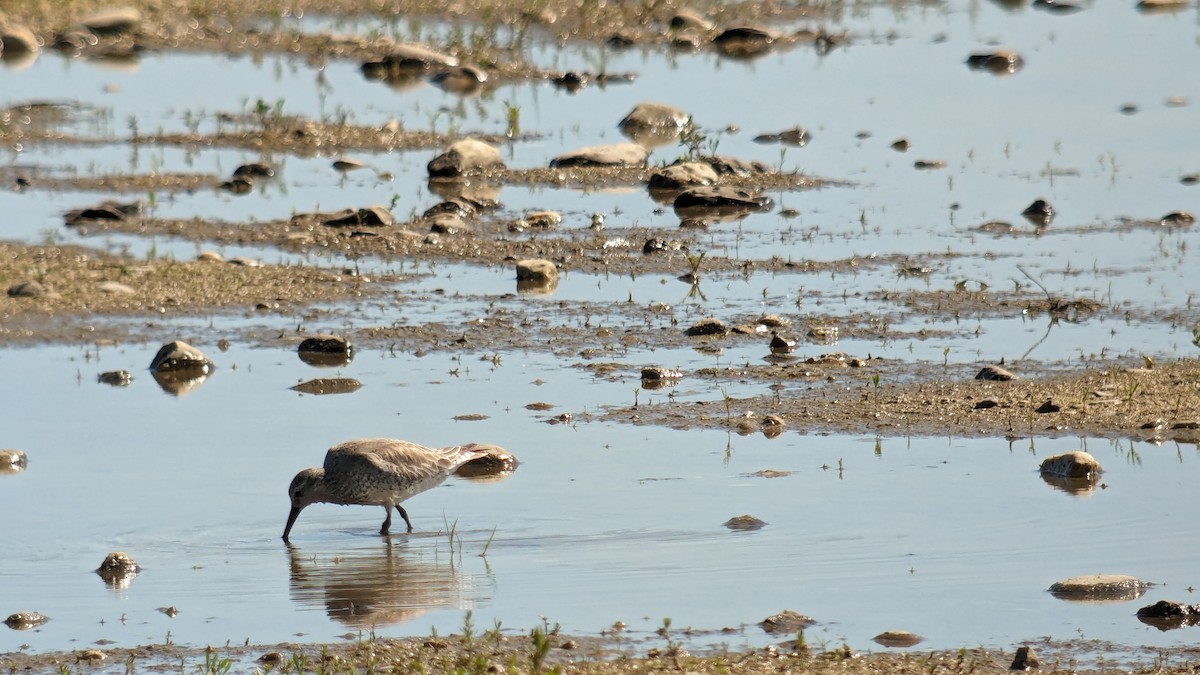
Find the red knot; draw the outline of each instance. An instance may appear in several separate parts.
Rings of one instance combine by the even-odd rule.
[[[391,439],[356,439],[336,445],[327,451],[323,466],[304,469],[295,476],[288,490],[292,506],[282,538],[288,543],[290,532],[301,511],[308,505],[319,502],[347,505],[379,505],[384,507],[387,514],[380,531],[381,535],[389,535],[393,507],[400,513],[411,533],[413,528],[407,513],[400,503],[441,483],[461,465],[487,455],[483,445],[471,444],[441,448],[431,448],[407,441]]]

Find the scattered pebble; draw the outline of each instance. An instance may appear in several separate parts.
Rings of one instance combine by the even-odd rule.
[[[1052,399],[1046,399],[1039,407],[1035,409],[1035,412],[1041,414],[1056,413],[1061,411],[1061,406],[1053,402]]]
[[[619,143],[609,145],[585,147],[573,151],[561,154],[553,158],[548,165],[552,168],[581,167],[641,167],[645,165],[648,155],[647,149],[637,143]]]
[[[504,168],[499,149],[491,144],[472,138],[466,138],[453,143],[442,153],[428,163],[427,169],[431,179],[454,179],[491,170]]]
[[[1018,378],[1012,373],[1001,366],[993,365],[986,365],[977,374],[974,379],[979,380],[1002,381],[1010,381]]]
[[[101,564],[95,571],[104,581],[107,585],[115,587],[126,587],[132,579],[140,571],[140,567],[126,552],[118,551],[109,553]]]
[[[24,469],[27,465],[27,456],[24,451],[13,449],[0,449],[0,473],[15,473]]]
[[[714,335],[723,336],[727,334],[728,330],[726,326],[723,322],[716,318],[709,317],[701,319],[684,331],[687,336],[710,336]]]
[[[752,139],[757,143],[767,144],[768,143],[778,143],[794,147],[802,147],[808,144],[812,139],[812,135],[807,131],[799,126],[779,132],[761,134]]]
[[[1040,464],[1040,472],[1045,475],[1091,480],[1097,479],[1103,470],[1098,461],[1089,453],[1082,451],[1072,451],[1048,457]]]
[[[1021,56],[1014,52],[1007,50],[1000,50],[993,52],[971,54],[966,62],[970,68],[978,70],[985,70],[995,75],[1003,75],[1014,74],[1023,67],[1024,62]]]
[[[346,227],[367,226],[376,227],[389,226],[394,223],[394,216],[387,207],[380,205],[374,205],[357,209],[347,209],[323,220],[322,225],[333,227]]]
[[[991,398],[988,398],[977,401],[974,405],[974,409],[989,409],[994,408],[999,406],[999,402],[995,399]]]
[[[766,632],[773,635],[784,634],[793,635],[817,623],[813,618],[791,610],[785,610],[779,613],[770,616],[759,622],[759,626]]]
[[[97,664],[102,662],[108,657],[103,651],[96,649],[88,649],[80,652],[76,655],[76,663],[80,663]]]
[[[914,633],[908,631],[896,630],[890,630],[876,635],[872,640],[877,643],[886,647],[903,648],[911,647],[923,641],[925,639]]]
[[[795,351],[796,347],[796,341],[794,340],[785,338],[777,333],[772,333],[772,338],[769,344],[770,353],[777,355],[789,354]]]
[[[541,259],[519,260],[516,264],[516,277],[519,282],[527,282],[546,285],[556,284],[558,280],[558,270],[552,261]]]
[[[714,45],[723,55],[736,58],[751,58],[766,53],[776,40],[773,33],[765,29],[752,26],[736,26],[726,30],[714,37],[712,41]]]
[[[653,145],[674,141],[691,123],[692,115],[676,107],[659,103],[640,103],[618,123],[618,127],[624,135],[640,143]]]
[[[1160,221],[1161,225],[1168,227],[1184,226],[1188,226],[1195,223],[1195,217],[1192,213],[1184,211],[1176,211],[1164,215]]]
[[[1149,585],[1133,576],[1108,574],[1092,574],[1072,577],[1055,583],[1049,588],[1049,592],[1059,599],[1075,601],[1125,601],[1137,599],[1145,593]]]
[[[1037,669],[1040,665],[1037,657],[1032,648],[1026,645],[1019,647],[1016,651],[1013,662],[1010,666],[1010,670],[1024,670]]]
[[[355,378],[316,378],[290,387],[291,390],[304,394],[315,395],[325,395],[353,393],[362,387],[362,383]]]
[[[213,367],[213,363],[199,350],[187,343],[180,341],[173,341],[162,346],[153,359],[150,366],[151,370],[159,373],[186,371],[207,374]]]
[[[4,622],[8,627],[17,630],[27,630],[41,625],[45,623],[49,620],[47,617],[36,612],[19,612],[9,615]]]
[[[1022,211],[1022,215],[1030,222],[1039,228],[1043,228],[1049,225],[1055,216],[1055,212],[1052,206],[1045,199],[1037,199],[1028,206]]]
[[[332,162],[332,167],[337,171],[344,173],[366,168],[366,164],[360,161],[348,158],[341,158]]]
[[[751,515],[740,515],[729,519],[723,525],[730,530],[741,531],[754,531],[763,528],[767,523]]]

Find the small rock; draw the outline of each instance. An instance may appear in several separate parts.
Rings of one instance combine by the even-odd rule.
[[[467,175],[504,168],[499,149],[488,143],[472,138],[467,138],[453,143],[442,153],[428,163],[427,168],[430,178],[447,179],[456,179]]]
[[[218,188],[233,194],[247,194],[251,192],[253,188],[253,180],[245,176],[237,176],[219,184]]]
[[[1040,464],[1040,472],[1045,475],[1057,476],[1061,477],[1094,480],[1103,472],[1101,465],[1092,455],[1083,451],[1073,451],[1048,457]]]
[[[653,172],[649,178],[648,187],[651,191],[665,192],[669,191],[675,192],[696,186],[708,186],[717,182],[720,178],[710,164],[699,162],[685,162],[661,168]]]
[[[234,177],[266,178],[273,177],[275,173],[274,169],[269,164],[258,162],[244,164],[236,168],[233,173]]]
[[[730,519],[723,524],[727,529],[738,531],[754,531],[763,528],[767,523],[751,515],[740,515]]]
[[[581,167],[640,167],[645,165],[649,152],[641,145],[634,143],[620,143],[610,145],[586,147],[557,156],[550,161],[550,168]]]
[[[79,21],[79,25],[96,35],[119,35],[134,30],[142,20],[141,12],[136,7],[113,7],[100,10],[89,15]]]
[[[984,70],[996,75],[1014,74],[1023,67],[1024,63],[1022,57],[1016,53],[1008,50],[999,50],[994,52],[971,54],[966,62],[971,69]]]
[[[25,630],[33,628],[48,622],[48,618],[36,612],[18,612],[8,616],[4,622],[7,626],[15,630]]]
[[[1129,575],[1096,574],[1072,577],[1053,584],[1049,589],[1050,593],[1060,599],[1078,601],[1126,601],[1140,598],[1150,586],[1144,582]]]
[[[485,450],[488,454],[463,465],[455,472],[457,476],[467,478],[480,478],[495,477],[509,474],[517,468],[519,462],[512,453],[499,446],[491,444],[473,444],[477,450]]]
[[[109,553],[101,564],[95,571],[104,581],[107,585],[117,587],[126,587],[132,579],[140,571],[140,567],[127,553],[118,551]]]
[[[688,30],[706,32],[713,29],[713,25],[711,21],[699,14],[687,9],[681,9],[671,17],[668,24],[670,29],[678,31],[683,30]]]
[[[529,228],[547,230],[557,228],[562,222],[563,218],[561,214],[553,211],[534,211],[525,215],[523,219]]]
[[[695,211],[709,210],[721,212],[740,211],[769,211],[774,205],[769,197],[752,194],[745,190],[728,186],[702,186],[687,189],[678,195],[673,204],[677,213],[684,212],[690,215]]]
[[[488,79],[487,73],[476,67],[468,65],[460,65],[434,75],[431,79],[432,83],[447,92],[463,95],[473,94],[479,91]]]
[[[813,618],[791,610],[786,610],[763,619],[758,625],[769,634],[776,635],[780,634],[793,635],[817,623]]]
[[[346,338],[340,336],[329,334],[319,334],[307,338],[300,343],[298,347],[298,352],[337,353],[350,353],[354,350],[351,344]]]
[[[40,46],[36,35],[28,28],[22,25],[5,23],[0,17],[0,56],[8,61],[20,56],[37,55],[40,51]]]
[[[223,257],[218,253],[211,251],[204,251],[197,255],[196,262],[224,262]]]
[[[725,56],[736,58],[752,58],[768,52],[775,40],[775,35],[769,31],[761,28],[750,26],[739,26],[730,28],[717,35],[712,41],[715,47]]]
[[[167,372],[188,371],[206,374],[212,369],[213,363],[198,349],[182,341],[173,341],[162,346],[153,359],[149,369],[153,371],[162,373]]]
[[[675,240],[667,240],[657,237],[652,237],[645,242],[642,248],[642,252],[647,255],[657,253],[668,251],[678,251],[684,248],[682,242]]]
[[[1164,215],[1160,221],[1162,226],[1169,227],[1188,226],[1194,224],[1195,220],[1194,215],[1189,212],[1177,211]]]
[[[622,119],[618,127],[625,136],[638,141],[672,141],[691,124],[691,116],[679,108],[659,103],[640,103]]]
[[[344,211],[333,217],[322,221],[322,225],[333,227],[344,227],[369,226],[376,227],[389,226],[394,223],[394,215],[383,205],[374,205],[368,207]]]
[[[723,336],[727,334],[728,330],[725,324],[718,319],[710,317],[700,320],[685,330],[685,335],[693,337],[698,336],[709,336],[714,335]]]
[[[51,293],[49,289],[41,283],[35,280],[19,282],[8,287],[7,294],[10,297],[30,298],[47,296]]]
[[[8,472],[15,473],[24,469],[27,465],[27,456],[24,451],[13,449],[0,449],[0,472]]]
[[[96,289],[102,292],[117,295],[133,295],[137,292],[132,287],[115,281],[107,281],[97,284]]]
[[[283,663],[284,659],[283,655],[279,652],[269,652],[264,654],[257,659],[260,663],[270,666],[278,666]]]
[[[789,354],[796,350],[796,341],[784,338],[777,333],[773,333],[772,338],[769,344],[769,349],[772,354],[779,355]]]
[[[360,161],[348,158],[341,158],[336,160],[332,163],[332,167],[337,171],[344,173],[366,168],[366,164]]]
[[[999,406],[999,402],[995,399],[989,398],[977,401],[974,405],[974,409],[981,409],[979,410],[995,408]]]
[[[354,378],[316,378],[290,387],[291,390],[310,395],[320,395],[352,393],[361,388],[362,383]]]
[[[98,374],[97,381],[100,383],[116,387],[124,387],[129,385],[132,381],[133,377],[127,370],[117,370],[115,371],[108,371]]]
[[[930,159],[919,159],[914,161],[914,168],[921,170],[935,170],[944,168],[948,165],[944,160]]]
[[[1052,206],[1044,199],[1037,199],[1028,206],[1022,211],[1022,215],[1030,222],[1039,228],[1043,228],[1049,225],[1055,216],[1055,212]]]
[[[530,282],[540,284],[556,284],[558,279],[558,270],[552,261],[541,259],[529,259],[516,262],[516,276],[518,281]]]
[[[898,630],[894,631],[886,631],[875,636],[872,640],[877,643],[887,647],[902,648],[910,647],[922,642],[924,638],[914,633],[907,631]]]
[[[1010,670],[1027,670],[1039,668],[1039,662],[1032,648],[1026,645],[1019,647],[1016,651],[1013,662],[1010,666]]]
[[[1046,399],[1034,412],[1041,414],[1056,413],[1061,411],[1061,406],[1053,403],[1052,399]]]
[[[890,144],[890,148],[898,152],[906,152],[910,149],[911,145],[910,141],[905,138],[900,138]]]
[[[401,79],[419,72],[434,69],[449,69],[458,66],[458,59],[417,44],[405,43],[394,46],[388,55],[379,60],[363,63],[362,72],[370,79]]]
[[[96,649],[87,649],[77,654],[75,662],[80,663],[97,664],[102,662],[108,657],[103,651]]]
[[[1000,366],[989,365],[983,367],[974,378],[977,380],[1010,381],[1017,378],[1014,374]]]
[[[781,132],[760,134],[753,139],[755,143],[778,143],[794,147],[802,147],[808,144],[812,139],[812,135],[805,130],[799,127],[795,127]]]
[[[672,370],[655,366],[650,367],[641,368],[640,375],[641,379],[645,381],[677,380],[682,379],[683,375],[682,371],[676,370]]]

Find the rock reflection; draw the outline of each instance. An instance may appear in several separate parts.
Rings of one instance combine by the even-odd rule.
[[[164,392],[176,397],[184,396],[198,388],[208,379],[208,375],[197,371],[166,372],[152,371],[152,377]]]
[[[458,573],[449,559],[442,560],[415,554],[388,540],[375,550],[362,549],[342,555],[311,555],[294,546],[288,546],[290,565],[290,594],[294,600],[304,605],[324,608],[330,618],[351,627],[365,628],[401,623],[415,618],[432,608],[459,606],[463,600],[462,588],[467,579]]]

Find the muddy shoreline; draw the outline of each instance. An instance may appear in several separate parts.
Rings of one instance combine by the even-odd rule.
[[[663,226],[634,225],[608,213],[608,232],[588,214],[565,213],[561,225],[539,229],[500,213],[494,198],[503,186],[646,190],[655,166],[589,168],[510,167],[485,171],[458,182],[428,184],[429,202],[398,201],[388,206],[396,221],[378,225],[329,225],[336,213],[293,213],[253,222],[159,218],[151,209],[129,218],[65,219],[59,226],[98,240],[108,233],[194,243],[195,259],[122,255],[78,244],[0,242],[0,346],[145,344],[151,353],[175,319],[240,316],[242,327],[198,335],[201,346],[225,340],[264,349],[293,350],[310,326],[342,325],[371,302],[399,306],[430,295],[408,288],[421,273],[379,272],[407,264],[466,264],[505,272],[513,286],[460,320],[359,325],[350,336],[359,351],[463,354],[549,353],[571,368],[630,385],[631,400],[575,414],[574,421],[722,430],[731,434],[984,437],[1011,444],[1038,437],[1102,438],[1196,446],[1200,438],[1200,361],[1185,354],[1170,359],[1100,354],[1065,362],[1009,361],[1013,381],[975,380],[985,361],[967,366],[842,354],[819,336],[917,341],[970,328],[958,326],[895,329],[918,318],[1021,318],[1047,327],[1083,321],[1145,322],[1171,329],[1188,326],[1189,309],[1120,307],[1094,297],[1059,297],[1033,280],[1002,290],[951,277],[926,290],[864,292],[873,311],[810,310],[785,330],[807,339],[793,355],[772,355],[764,317],[739,311],[717,317],[727,328],[717,335],[689,336],[685,331],[700,318],[689,308],[624,301],[577,303],[528,296],[517,284],[514,267],[520,259],[548,259],[561,275],[660,276],[683,292],[761,273],[778,286],[803,287],[806,276],[878,273],[927,277],[964,254],[930,251],[920,256],[886,254],[817,262],[768,254],[753,259],[708,247],[710,234],[730,221],[679,219]],[[524,34],[647,50],[680,48],[677,34],[665,29],[683,8],[671,2],[636,7],[622,3],[408,2],[369,0],[138,3],[135,27],[98,34],[95,43],[53,45],[70,37],[79,18],[104,6],[102,2],[29,2],[6,4],[3,20],[28,27],[46,50],[60,49],[71,58],[122,59],[153,51],[256,56],[282,54],[316,65],[335,60],[361,63],[386,57],[397,45],[384,38],[295,33],[286,20],[313,13],[395,20],[407,13],[475,26],[438,49],[487,73],[487,88],[517,81],[557,81],[566,73],[532,66],[519,56]],[[0,667],[37,672],[135,663],[153,671],[227,658],[239,669],[266,668],[263,654],[278,652],[280,671],[293,659],[337,669],[424,669],[434,672],[538,672],[545,665],[583,673],[670,671],[774,673],[1008,672],[1012,653],[972,648],[954,652],[853,654],[849,649],[788,646],[691,656],[671,634],[623,642],[612,636],[547,636],[543,658],[530,637],[499,634],[219,648],[212,651],[169,645],[85,652],[11,653],[0,656]],[[60,122],[75,112],[69,104],[31,102],[4,110],[0,141],[15,145],[233,148],[256,154],[328,158],[419,149],[433,155],[466,135],[366,126],[286,114],[259,100],[259,110],[216,112],[219,131],[98,137],[64,129]],[[0,172],[6,187],[29,197],[64,191],[97,193],[97,199],[139,200],[147,193],[217,193],[228,176],[184,173],[60,176],[5,166]],[[1038,644],[1044,672],[1194,672],[1193,648],[1154,649],[1082,642]],[[696,49],[713,50],[720,29],[748,22],[791,26],[823,19],[816,8],[757,2],[700,5],[712,25],[695,29]],[[631,347],[690,349],[706,354],[749,345],[761,346],[762,359],[688,370],[663,381],[642,378],[643,369],[662,365],[624,356]],[[721,177],[720,186],[746,190],[802,193],[835,184],[828,179],[782,169],[782,165]],[[333,262],[281,265],[201,253],[234,246],[253,247],[325,260],[365,260],[363,267]],[[850,39],[813,28],[775,32],[771,49],[832,49]],[[725,383],[754,384],[766,393],[754,397],[676,401],[675,387],[698,382],[713,392]],[[697,159],[705,144],[737,129],[702,129],[702,135],[678,146],[679,159]],[[1130,218],[1102,224],[1093,229],[1170,231],[1158,218]],[[431,226],[430,209],[474,203],[454,226]],[[533,133],[510,124],[510,134],[472,135],[499,146],[533,139]],[[657,200],[662,214],[672,211],[670,198]],[[588,72],[588,87],[608,81]]]

